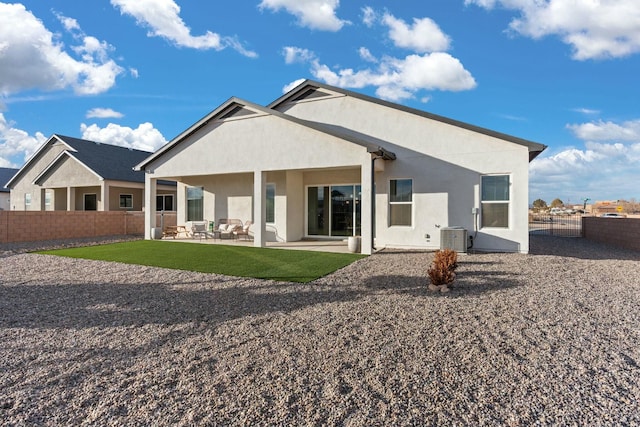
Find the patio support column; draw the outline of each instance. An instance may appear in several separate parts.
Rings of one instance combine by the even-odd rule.
[[[361,209],[361,253],[368,255],[372,253],[373,241],[373,227],[375,227],[375,222],[372,215],[373,209],[373,172],[373,163],[369,155],[361,166],[361,193],[360,197]]]
[[[67,187],[67,211],[75,211],[75,187]]]
[[[109,211],[110,209],[110,205],[109,201],[110,201],[109,187],[107,183],[103,180],[101,184],[101,189],[102,195],[101,193],[102,201],[102,211]]]
[[[266,247],[266,202],[265,198],[266,192],[266,172],[262,171],[254,171],[254,195],[253,199],[254,217],[254,225],[252,229],[254,233],[254,247]]]
[[[147,240],[152,238],[152,228],[156,227],[156,214],[155,203],[157,188],[157,179],[151,177],[149,173],[145,173],[145,202],[144,206],[145,226],[144,234]]]

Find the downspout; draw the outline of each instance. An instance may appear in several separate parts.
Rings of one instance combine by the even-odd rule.
[[[373,156],[371,160],[371,246],[373,251],[376,251],[375,244],[375,240],[376,218],[376,201],[375,178],[375,160],[379,157]]]
[[[373,156],[371,160],[371,231],[371,244],[372,250],[376,250],[374,241],[375,243],[376,208],[375,197],[376,199],[375,180],[375,159],[390,160],[396,160],[396,154],[386,150],[381,147],[377,147],[377,149],[369,149],[368,152]]]

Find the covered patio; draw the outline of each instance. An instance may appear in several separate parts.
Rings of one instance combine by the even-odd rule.
[[[253,243],[246,243],[258,247],[317,248],[340,247],[348,237],[358,237],[361,243],[359,253],[370,254],[373,250],[375,219],[374,192],[376,172],[384,170],[385,161],[395,160],[395,155],[380,146],[378,140],[350,130],[299,120],[276,111],[233,98],[135,167],[145,171],[146,218],[145,237],[151,238],[153,228],[158,228],[153,202],[161,180],[177,181],[177,225],[186,225],[193,221],[214,221],[217,227],[222,219],[234,219],[243,222],[252,221]],[[314,245],[308,241],[334,241]]]
[[[347,239],[340,240],[312,239],[304,239],[304,240],[288,242],[266,242],[264,247],[276,249],[302,250],[311,251],[339,253],[347,253],[351,252],[348,247]],[[193,237],[181,235],[174,238],[170,237],[163,238],[162,241],[167,242],[182,242],[198,244],[217,245],[224,245],[250,247],[254,246],[253,240],[247,239],[222,239],[210,237],[206,238],[197,236]]]

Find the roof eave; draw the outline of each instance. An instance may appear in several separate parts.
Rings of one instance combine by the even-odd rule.
[[[69,150],[74,150],[69,145],[56,134],[54,134],[48,138],[32,155],[27,159],[25,163],[11,179],[6,183],[6,187],[8,188],[24,173],[39,156],[54,139],[66,145]]]

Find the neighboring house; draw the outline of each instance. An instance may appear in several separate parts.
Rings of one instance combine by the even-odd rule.
[[[0,168],[0,210],[10,210],[10,192],[9,188],[5,187],[5,183],[7,183],[13,175],[14,176],[18,171],[18,169],[8,168]]]
[[[11,210],[46,210],[67,211],[82,210],[115,211],[121,210],[142,211],[144,204],[144,174],[133,170],[133,166],[149,156],[149,152],[53,134],[38,150],[8,181],[6,185],[11,190]],[[174,210],[176,186],[172,181],[159,184],[154,201],[154,209]]]
[[[145,171],[148,201],[153,199],[159,180],[177,180],[177,221],[228,218],[252,220],[255,246],[264,246],[267,240],[295,241],[307,238],[344,239],[348,236],[362,236],[362,253],[371,253],[373,247],[436,249],[440,247],[440,232],[443,227],[462,226],[474,237],[474,247],[478,250],[528,252],[528,163],[545,149],[543,145],[313,81],[306,81],[266,107],[235,98],[230,99],[135,167]],[[146,238],[150,237],[156,216],[150,210],[146,214]]]

